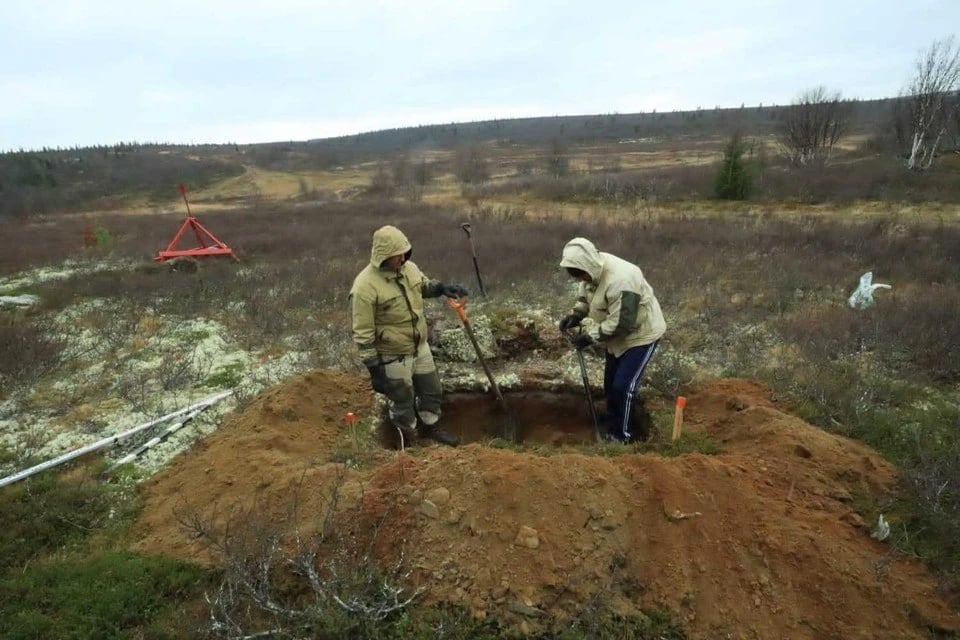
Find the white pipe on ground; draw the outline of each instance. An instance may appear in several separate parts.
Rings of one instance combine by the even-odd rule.
[[[205,405],[190,412],[166,429],[160,434],[145,442],[132,452],[121,458],[108,468],[106,472],[111,472],[117,467],[121,465],[132,461],[142,453],[165,440],[185,425],[209,405]]]
[[[19,481],[41,471],[54,467],[85,454],[115,443],[151,427],[181,415],[199,409],[204,409],[232,394],[232,389],[210,397],[198,403],[171,413],[149,422],[138,426],[121,433],[108,437],[29,468],[4,478],[0,479],[0,487]]]

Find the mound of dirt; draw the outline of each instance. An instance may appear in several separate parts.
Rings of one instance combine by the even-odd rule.
[[[180,523],[182,517],[194,510],[226,512],[238,503],[245,503],[255,496],[275,496],[279,502],[298,484],[309,485],[315,473],[326,477],[331,450],[344,435],[346,412],[353,412],[361,419],[374,411],[374,405],[367,381],[347,374],[326,371],[303,374],[262,393],[240,413],[231,414],[217,431],[200,442],[142,485],[147,505],[136,527],[144,534],[140,548],[203,561],[207,553],[189,540]]]
[[[656,607],[671,610],[692,638],[927,638],[931,630],[960,630],[960,615],[937,591],[935,580],[921,564],[893,553],[887,544],[870,539],[868,528],[851,504],[854,495],[887,492],[895,478],[895,469],[864,445],[824,432],[778,409],[766,388],[751,381],[723,380],[689,393],[684,429],[708,433],[722,448],[718,455],[692,454],[669,458],[651,454],[589,455],[559,445],[547,456],[470,444],[459,448],[425,447],[406,452],[382,451],[368,469],[348,471],[328,458],[349,440],[342,417],[347,410],[370,417],[375,407],[364,379],[337,372],[312,372],[270,390],[144,486],[145,511],[138,525],[137,548],[195,559],[206,559],[205,550],[183,533],[178,522],[184,511],[260,501],[278,514],[295,490],[309,511],[334,481],[342,483],[367,517],[381,519],[379,554],[383,563],[394,563],[401,547],[427,602],[450,601],[465,605],[477,616],[492,614],[532,630],[547,619],[563,619],[598,601],[623,614]]]

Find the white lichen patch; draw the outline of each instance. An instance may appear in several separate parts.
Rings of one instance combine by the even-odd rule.
[[[601,352],[596,349],[588,349],[583,352],[583,361],[590,387],[602,388],[605,363]],[[571,349],[559,359],[563,374],[563,380],[568,383],[582,386],[583,375],[575,349]]]
[[[59,265],[41,267],[0,278],[0,293],[4,293],[21,290],[41,283],[67,279],[75,276],[108,270],[133,268],[134,264],[129,261],[117,260],[106,260],[97,262],[66,260]]]
[[[492,390],[489,379],[484,371],[478,365],[474,368],[463,365],[454,365],[441,368],[442,385],[446,392],[459,391],[467,391],[486,392]],[[519,387],[521,383],[519,376],[512,372],[496,372],[490,371],[497,385],[502,391]]]
[[[238,399],[249,399],[265,387],[311,368],[311,354],[301,351],[275,352],[269,355],[246,351],[239,347],[222,324],[207,318],[156,317],[150,309],[133,312],[117,303],[86,301],[59,313],[51,322],[64,346],[68,359],[53,381],[13,394],[0,408],[0,444],[22,459],[29,457],[48,460],[121,434],[228,389],[235,393],[207,410],[135,460],[135,464],[149,475],[198,439],[216,428],[222,416],[236,406]],[[153,426],[115,446],[111,444],[102,449],[109,457],[120,458],[144,441],[163,433],[175,420]],[[90,316],[111,319],[114,335],[104,336]],[[0,471],[13,473],[19,465],[15,463]]]
[[[518,323],[524,324],[529,323],[536,327],[542,328],[549,327],[556,327],[560,319],[546,309],[540,308],[521,308],[513,314],[513,320]]]
[[[437,334],[439,348],[439,355],[444,359],[457,362],[473,362],[477,360],[477,351],[469,337],[465,327],[438,330]],[[489,317],[482,315],[474,315],[468,321],[483,357],[487,359],[496,357],[496,344],[494,340]]]

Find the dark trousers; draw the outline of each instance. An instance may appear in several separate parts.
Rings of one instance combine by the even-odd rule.
[[[646,345],[630,348],[619,357],[607,352],[606,357],[604,380],[604,390],[606,397],[606,426],[608,435],[623,442],[629,442],[637,437],[631,423],[632,406],[643,373],[654,353],[659,340]]]

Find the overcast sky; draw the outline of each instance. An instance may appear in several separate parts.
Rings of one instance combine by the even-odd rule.
[[[611,113],[789,103],[803,91],[821,84],[850,98],[894,97],[911,77],[915,60],[933,41],[951,36],[960,24],[960,0],[723,0],[717,1],[415,0],[373,2],[366,0],[86,0],[0,0],[0,149],[82,146],[126,141],[185,143],[262,142],[319,138],[394,127],[498,118]]]

